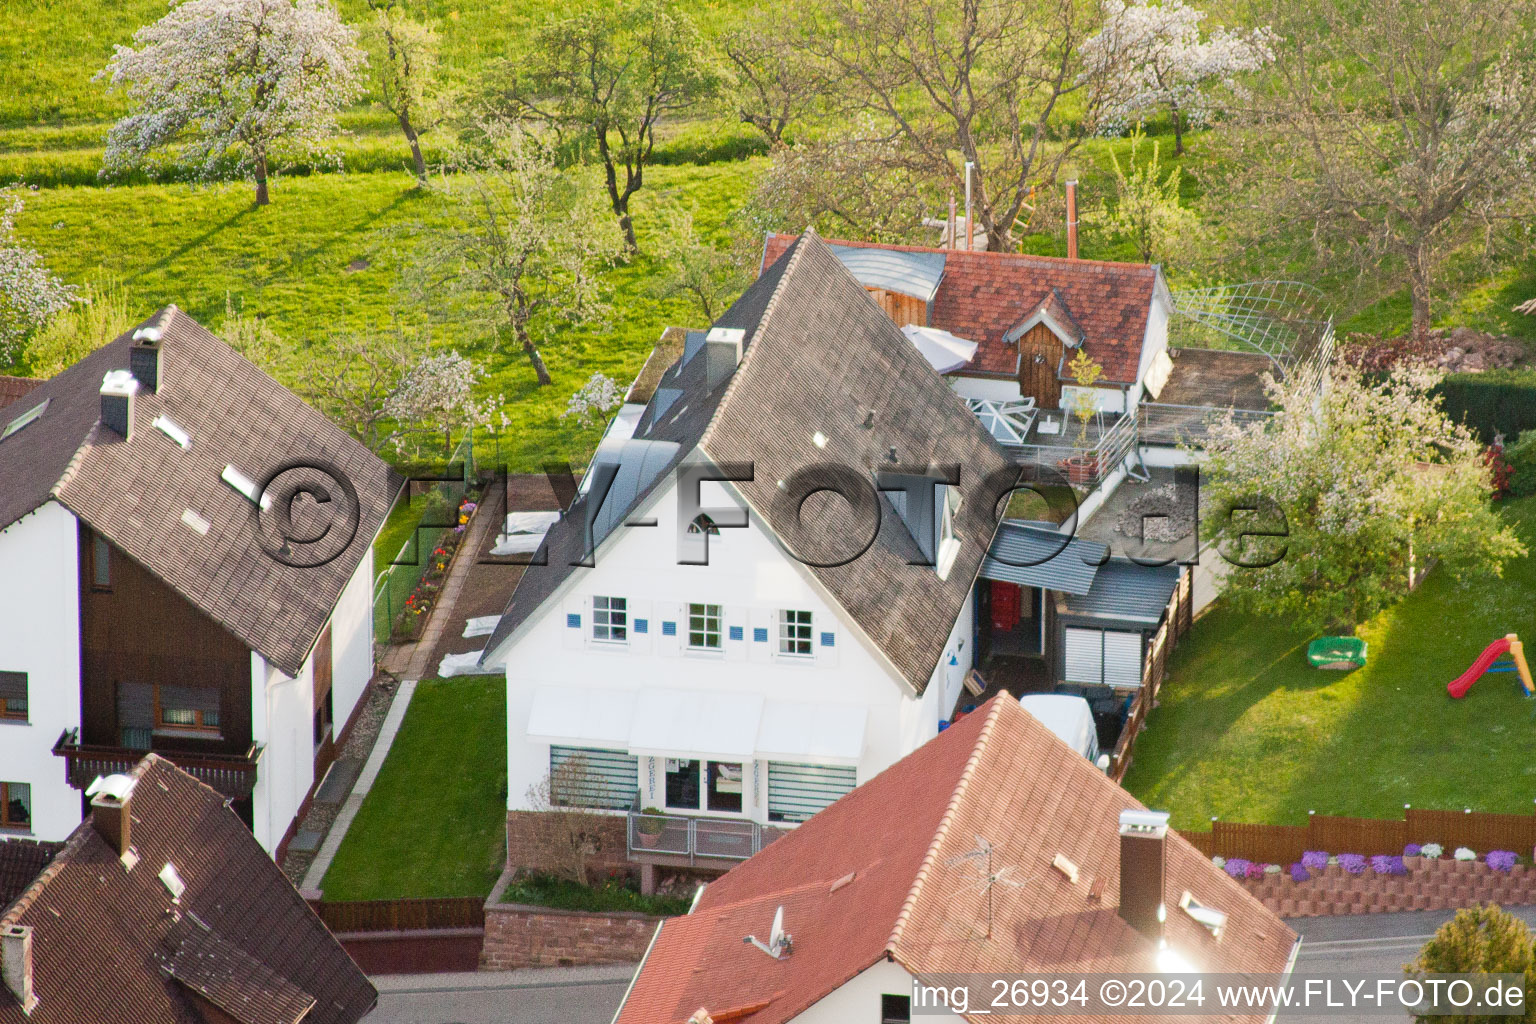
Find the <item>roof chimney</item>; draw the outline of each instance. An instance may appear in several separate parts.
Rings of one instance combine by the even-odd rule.
[[[135,331],[129,353],[131,374],[147,392],[156,393],[159,387],[162,350],[160,329],[156,327],[145,327]]]
[[[104,377],[100,392],[101,411],[100,416],[102,423],[119,434],[126,440],[131,440],[134,398],[139,389],[139,381],[128,370],[114,370],[107,373]]]
[[[744,329],[715,327],[708,332],[705,342],[705,358],[707,390],[712,392],[732,375],[740,363],[743,353]]]
[[[1078,218],[1076,188],[1077,180],[1068,180],[1065,185],[1066,203],[1067,249],[1067,259],[1078,259]]]
[[[95,780],[85,791],[90,800],[93,827],[105,842],[116,851],[120,858],[127,858],[130,852],[131,836],[131,797],[134,783],[128,776],[114,775]]]
[[[23,1013],[29,1015],[38,1003],[33,987],[33,930],[31,926],[11,925],[0,931],[0,975],[6,987],[20,1003]]]
[[[1169,815],[1163,811],[1123,810],[1119,819],[1120,851],[1120,892],[1119,915],[1140,933],[1155,942],[1161,940],[1166,913],[1164,898],[1166,876],[1165,851]]]

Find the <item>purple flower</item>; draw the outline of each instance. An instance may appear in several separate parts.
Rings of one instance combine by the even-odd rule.
[[[1396,876],[1405,875],[1407,870],[1400,856],[1376,855],[1370,858],[1370,864],[1373,872],[1380,875],[1391,875]]]
[[[1245,876],[1249,879],[1261,879],[1264,874],[1264,864],[1257,862],[1250,862],[1246,869]]]
[[[1240,858],[1231,858],[1226,860],[1224,865],[1224,869],[1233,879],[1241,879],[1247,876],[1248,869],[1253,862]]]
[[[1420,844],[1410,843],[1404,847],[1402,856],[1407,857],[1416,857],[1421,855],[1422,848]]]
[[[1354,875],[1362,874],[1366,866],[1366,859],[1363,855],[1355,854],[1338,854],[1338,864],[1348,873]]]
[[[1488,853],[1485,858],[1485,862],[1490,869],[1506,873],[1514,867],[1518,859],[1517,854],[1511,851],[1495,850]]]
[[[1310,871],[1320,871],[1327,867],[1329,859],[1329,853],[1322,851],[1308,851],[1303,853],[1300,864]]]
[[[1311,876],[1307,868],[1302,863],[1298,862],[1292,864],[1289,869],[1292,880],[1296,882],[1303,882],[1309,880]]]

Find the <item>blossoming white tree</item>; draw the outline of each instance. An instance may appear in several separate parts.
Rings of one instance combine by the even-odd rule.
[[[561,418],[576,418],[583,427],[590,427],[600,422],[618,403],[622,395],[616,382],[602,372],[595,372],[582,387],[571,396]]]
[[[484,374],[484,368],[455,350],[424,354],[404,376],[384,404],[385,413],[400,422],[416,424],[443,431],[445,451],[452,453],[452,433],[455,428],[467,429],[475,425],[488,423],[503,401],[499,397],[476,401],[476,389]]]
[[[1188,125],[1203,123],[1207,116],[1207,89],[1216,82],[1232,86],[1238,74],[1257,70],[1273,59],[1274,34],[1264,25],[1245,33],[1220,27],[1202,39],[1199,26],[1206,14],[1179,0],[1103,0],[1104,28],[1083,43],[1084,60],[1089,69],[1124,68],[1111,78],[1115,92],[1106,114],[1124,122],[1164,108],[1170,113],[1175,136],[1175,155],[1183,154],[1183,132]]]
[[[181,161],[212,177],[231,151],[255,178],[257,205],[268,204],[268,165],[284,151],[315,152],[337,131],[336,112],[359,95],[365,55],[355,45],[355,30],[342,23],[328,0],[183,0],[158,21],[135,32],[132,46],[119,46],[100,77],[113,88],[125,90],[137,109],[115,125],[108,136],[104,171],[114,171],[142,164],[155,151],[174,146]]]
[[[1214,426],[1204,446],[1209,458],[1202,468],[1203,527],[1235,567],[1227,574],[1224,599],[1247,611],[1284,617],[1312,627],[1351,628],[1405,596],[1417,574],[1432,563],[1459,578],[1501,574],[1504,562],[1526,552],[1518,538],[1490,507],[1490,477],[1481,446],[1465,426],[1449,420],[1433,390],[1441,375],[1427,367],[1401,364],[1385,380],[1373,381],[1344,366],[1334,366],[1329,386],[1320,397],[1295,382],[1271,386],[1280,414],[1264,422],[1235,423],[1230,415]]]
[[[15,238],[15,219],[24,207],[23,191],[17,186],[0,187],[0,360],[13,356],[15,348],[76,299],[76,291],[47,269],[37,251]]]

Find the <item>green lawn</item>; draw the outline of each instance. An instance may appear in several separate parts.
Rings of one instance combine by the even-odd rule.
[[[487,896],[505,863],[506,737],[505,681],[500,675],[421,681],[375,784],[364,801],[321,885],[328,900],[345,900]]]
[[[1232,821],[1300,824],[1309,812],[1394,818],[1405,804],[1428,808],[1530,813],[1536,793],[1536,701],[1522,699],[1514,674],[1487,674],[1462,701],[1449,699],[1444,685],[1467,668],[1486,644],[1511,631],[1536,639],[1536,557],[1509,564],[1502,580],[1461,588],[1437,572],[1402,603],[1357,630],[1369,643],[1369,664],[1349,674],[1310,669],[1303,653],[1312,636],[1273,621],[1242,617],[1217,607],[1199,621],[1172,658],[1170,676],[1137,746],[1125,786],[1150,806],[1171,811],[1175,825],[1201,828],[1213,816]],[[1504,506],[1528,547],[1536,552],[1536,498]]]

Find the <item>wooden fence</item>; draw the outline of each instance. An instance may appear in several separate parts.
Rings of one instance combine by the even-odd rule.
[[[1167,660],[1180,639],[1188,633],[1193,621],[1193,570],[1187,567],[1182,573],[1168,604],[1160,627],[1144,647],[1142,681],[1113,752],[1109,774],[1117,782],[1122,780],[1132,761],[1135,739],[1144,726],[1147,713],[1155,704],[1158,693],[1167,673]]]
[[[313,905],[324,923],[334,933],[393,932],[473,928],[484,928],[485,918],[483,896],[464,898],[415,899],[333,902],[321,901]]]
[[[1395,820],[1311,815],[1306,825],[1268,825],[1214,821],[1209,831],[1180,831],[1181,835],[1209,856],[1238,857],[1260,862],[1286,864],[1298,861],[1304,851],[1315,850],[1329,853],[1401,854],[1406,843],[1439,843],[1447,853],[1463,845],[1481,854],[1491,850],[1508,850],[1527,855],[1536,844],[1536,815],[1435,810],[1405,809],[1403,818]]]

